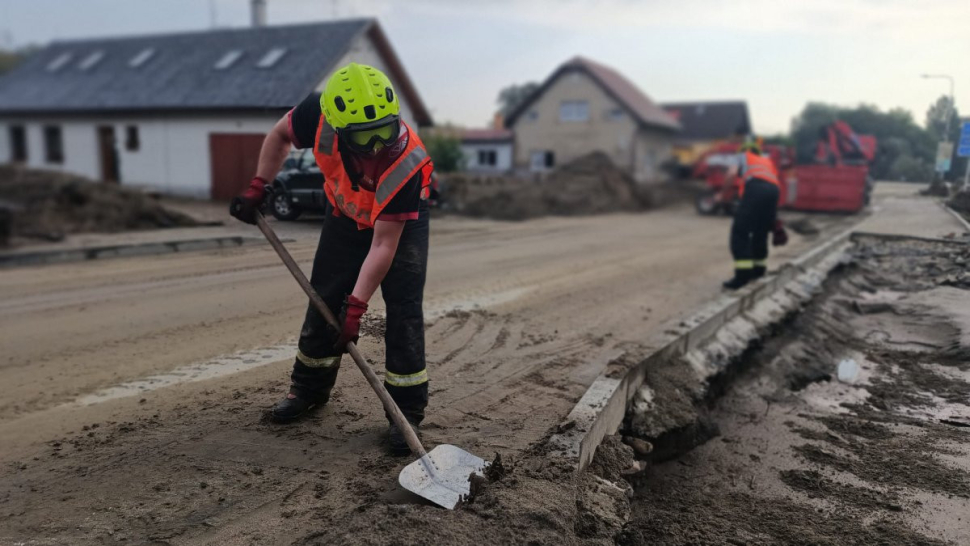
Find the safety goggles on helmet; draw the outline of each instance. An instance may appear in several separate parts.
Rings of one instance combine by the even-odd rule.
[[[372,122],[353,124],[337,130],[337,134],[350,151],[361,153],[368,153],[374,150],[379,143],[386,147],[396,142],[400,132],[400,118],[393,115]]]

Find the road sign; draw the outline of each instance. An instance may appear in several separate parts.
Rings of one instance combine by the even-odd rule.
[[[961,133],[959,139],[957,154],[961,157],[970,157],[970,121],[965,121],[962,125]]]
[[[953,142],[941,142],[938,147],[936,158],[936,171],[940,173],[945,173],[949,171],[951,164],[953,149]]]

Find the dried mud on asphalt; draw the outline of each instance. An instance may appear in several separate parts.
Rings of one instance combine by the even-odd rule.
[[[306,302],[270,250],[255,248],[6,272],[0,287],[0,342],[7,350],[0,371],[0,543],[39,544],[612,544],[636,539],[636,504],[632,505],[633,451],[614,437],[601,447],[591,471],[575,477],[563,462],[547,458],[543,445],[585,389],[616,355],[650,351],[635,341],[715,297],[729,266],[725,242],[729,219],[699,218],[684,207],[647,214],[535,220],[522,224],[446,219],[434,228],[426,307],[432,406],[422,430],[426,446],[450,442],[491,461],[500,452],[504,472],[495,472],[473,501],[453,513],[423,504],[399,489],[395,476],[410,459],[384,456],[381,436],[387,424],[377,402],[353,366],[345,362],[332,403],[303,423],[281,428],[262,421],[262,414],[285,390],[291,355],[211,380],[184,383],[83,407],[73,401],[121,384],[228,355],[247,362],[255,348],[282,347],[293,342]],[[804,251],[813,241],[795,234],[790,245],[772,254],[772,266]],[[381,368],[383,345],[365,336],[361,350]],[[302,241],[292,245],[297,261],[309,264],[316,244]],[[839,230],[845,218],[822,218],[820,238]],[[365,334],[379,334],[383,324],[371,319]]]
[[[694,417],[685,418],[682,404],[666,404],[678,409],[669,422],[680,425],[679,433],[658,443],[652,467],[637,477],[630,521],[616,540],[621,544],[970,544],[970,272],[970,245],[861,237],[853,249],[853,261],[835,272],[825,283],[824,292],[802,311],[734,364],[735,380],[718,400],[694,401]]]

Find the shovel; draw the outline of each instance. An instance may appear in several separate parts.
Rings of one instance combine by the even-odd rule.
[[[453,509],[471,495],[471,479],[473,474],[482,474],[487,465],[484,460],[453,445],[441,444],[428,453],[398,407],[359,351],[354,342],[349,342],[345,348],[380,399],[386,412],[401,431],[412,453],[419,458],[405,467],[400,473],[399,482],[402,487],[444,508]],[[261,213],[256,211],[257,225],[309,298],[311,303],[321,314],[329,324],[339,331],[340,326],[330,310],[316,292]]]

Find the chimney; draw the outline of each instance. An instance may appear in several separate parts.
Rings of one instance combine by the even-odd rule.
[[[266,26],[266,0],[251,0],[251,12],[252,26],[256,28]]]

